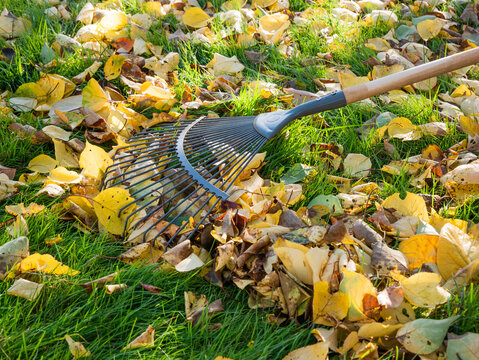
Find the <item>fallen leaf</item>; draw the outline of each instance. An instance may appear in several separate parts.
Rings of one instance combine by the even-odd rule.
[[[122,235],[125,228],[128,216],[135,210],[137,204],[130,204],[134,199],[130,197],[130,195],[128,191],[124,189],[116,187],[111,187],[100,192],[93,200],[93,207],[96,215],[100,223],[111,233],[117,235]],[[125,207],[121,213],[120,210]]]
[[[400,194],[396,193],[392,195],[385,199],[381,205],[386,209],[393,209],[400,212],[404,216],[411,216],[416,217],[427,222],[429,221],[429,217],[427,208],[426,204],[424,200],[421,196],[408,192],[407,191],[406,197],[403,199],[400,198]]]
[[[82,153],[80,154],[79,163],[80,168],[83,169],[83,174],[96,180],[100,180],[100,179],[106,171],[107,167],[113,164],[112,160],[105,150],[97,146],[93,145],[87,141],[86,146]]]
[[[73,356],[73,359],[77,359],[81,358],[90,357],[91,355],[90,351],[87,350],[82,343],[74,341],[69,335],[65,335],[64,337],[68,344],[69,348],[70,351]]]
[[[367,319],[367,317],[364,313],[364,309],[363,300],[366,295],[371,295],[375,297],[377,292],[376,288],[372,284],[370,280],[363,275],[346,269],[341,269],[344,277],[339,286],[339,290],[346,294],[348,294],[351,300],[347,318],[351,321],[357,321]]]
[[[45,284],[40,284],[20,278],[15,280],[14,284],[7,290],[7,294],[16,296],[24,298],[30,301],[34,301],[39,295],[44,285]]]
[[[197,7],[189,7],[185,12],[183,16],[183,23],[188,26],[196,29],[201,28],[207,26],[210,19],[210,16],[204,12],[201,8]]]
[[[123,350],[133,349],[137,348],[154,346],[154,338],[155,328],[151,325],[149,325],[147,329],[141,334],[126,346]]]
[[[420,235],[415,235],[405,240],[400,242],[398,248],[407,258],[409,262],[409,269],[412,270],[419,269],[423,264],[430,263],[436,263],[437,251],[439,236],[435,235],[419,234]]]
[[[479,359],[479,334],[468,332],[464,334],[459,336],[451,333],[448,334],[447,347],[446,351],[448,360],[452,360]]]
[[[74,270],[63,264],[55,259],[52,255],[48,254],[40,254],[36,251],[35,253],[27,257],[14,267],[14,271],[18,271],[21,273],[36,272],[40,272],[45,274],[64,275],[73,276],[79,274],[79,271]]]
[[[0,246],[0,279],[17,263],[29,255],[29,241],[27,237],[22,236],[7,242]]]
[[[104,68],[105,78],[110,81],[117,78],[120,75],[123,63],[126,61],[126,58],[121,55],[112,55],[107,61],[105,64]]]
[[[124,289],[128,288],[127,284],[114,284],[110,285],[104,285],[106,294],[110,295],[114,293],[123,291]]]
[[[440,275],[435,273],[422,272],[415,274],[408,278],[402,277],[401,275],[393,276],[396,280],[398,280],[403,290],[406,297],[412,304],[420,307],[433,308],[440,304],[446,303],[450,296],[450,293],[439,285],[441,283],[442,279]]]
[[[308,359],[315,360],[323,360],[327,359],[328,352],[329,350],[328,343],[322,342],[318,342],[318,343],[300,348],[295,350],[291,352],[282,359],[285,360],[304,360]]]
[[[367,157],[361,154],[354,154],[350,153],[344,160],[344,175],[351,177],[364,177],[368,176],[372,167],[371,160]]]
[[[396,337],[399,342],[405,347],[405,349],[414,354],[419,354],[419,355],[432,353],[440,347],[446,335],[448,328],[453,322],[459,318],[459,316],[452,317],[440,320],[424,319],[419,319],[406,323],[402,328],[398,330]]]
[[[40,155],[39,155],[34,158],[28,163],[27,168],[32,171],[42,173],[48,173],[52,170],[59,165],[59,162],[56,160],[47,155],[42,154]]]
[[[440,32],[443,26],[443,24],[441,20],[437,18],[433,19],[429,19],[422,21],[421,22],[417,24],[417,31],[422,39],[427,41],[428,40],[437,36]]]

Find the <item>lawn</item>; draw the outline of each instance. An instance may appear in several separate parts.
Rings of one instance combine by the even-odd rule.
[[[414,20],[424,15],[444,20],[443,29],[427,40],[418,37],[416,41],[431,50],[430,59],[443,56],[456,46],[459,51],[475,46],[477,22],[462,16],[468,2],[446,0],[433,7],[405,1],[384,3],[398,18],[397,22],[367,20],[371,9],[358,10],[358,20],[337,17],[338,10],[359,6],[356,2],[289,0],[289,10],[273,8],[288,1],[258,1],[249,23],[241,22],[240,31],[219,16],[210,18],[203,34],[177,42],[172,34],[183,37],[200,27],[187,27],[179,16],[197,1],[174,2],[167,14],[150,17],[155,20],[143,35],[150,54],[157,52],[159,59],[170,53],[178,53],[179,61],[175,68],[167,71],[164,80],[174,100],[169,109],[136,103],[128,97],[135,91],[117,76],[107,81],[104,65],[113,53],[112,40],[102,40],[108,51],[87,51],[82,47],[61,45],[57,34],[74,37],[85,24],[75,20],[87,1],[65,1],[65,8],[71,18],[44,14],[52,8],[59,9],[56,1],[0,0],[1,5],[18,18],[24,17],[27,30],[14,39],[0,38],[0,93],[0,166],[16,170],[13,180],[23,182],[14,191],[0,188],[0,246],[14,239],[9,229],[20,220],[8,210],[8,206],[34,203],[45,206],[42,212],[24,217],[29,231],[16,230],[29,238],[29,253],[48,254],[79,273],[73,276],[60,276],[42,271],[27,271],[16,275],[44,285],[40,295],[32,301],[7,294],[14,281],[14,273],[0,281],[0,359],[72,359],[65,337],[69,335],[89,349],[92,359],[214,359],[219,356],[234,359],[281,359],[293,350],[318,343],[311,330],[321,325],[312,323],[309,312],[287,317],[278,302],[266,309],[247,306],[255,292],[251,287],[241,290],[229,280],[221,287],[205,280],[205,268],[211,269],[217,250],[211,247],[206,267],[187,272],[178,272],[162,260],[153,264],[120,262],[117,257],[131,247],[124,244],[121,236],[108,233],[105,228],[66,211],[65,203],[71,193],[91,199],[100,191],[101,178],[92,183],[60,184],[66,192],[58,197],[38,193],[46,184],[48,173],[35,177],[28,167],[31,160],[42,154],[58,159],[58,150],[47,134],[46,141],[38,144],[33,133],[15,130],[17,123],[41,131],[50,115],[48,111],[20,111],[12,106],[11,98],[36,98],[29,92],[17,93],[20,85],[38,82],[45,74],[58,74],[70,80],[98,61],[102,63],[90,78],[114,90],[124,104],[148,120],[165,113],[178,118],[183,114],[190,119],[202,116],[246,116],[293,107],[295,102],[344,84],[339,73],[365,77],[379,64],[378,51],[367,45],[368,39],[383,38],[390,48],[408,44],[409,40],[397,41],[399,26],[413,27]],[[454,168],[451,164],[466,153],[473,158],[461,163],[474,162],[478,149],[467,145],[479,131],[474,109],[468,113],[472,125],[467,129],[456,115],[445,116],[440,102],[458,98],[477,98],[474,92],[479,71],[475,65],[466,72],[468,95],[450,97],[459,85],[451,75],[440,76],[432,89],[403,89],[411,92],[376,98],[302,119],[292,123],[262,148],[267,154],[259,175],[279,184],[300,163],[311,172],[295,180],[302,185],[302,197],[289,207],[298,213],[320,195],[335,195],[348,192],[351,187],[371,182],[380,185],[364,208],[354,206],[344,217],[369,219],[378,210],[383,200],[394,194],[419,193],[427,200],[429,215],[434,208],[445,223],[463,220],[473,248],[479,239],[476,225],[479,221],[478,180],[467,188],[459,186],[466,195],[448,192],[439,178]],[[477,270],[473,268],[470,278],[450,290],[447,299],[432,307],[413,306],[417,318],[441,319],[461,315],[449,328],[449,332],[459,335],[479,332],[479,292],[476,287]],[[107,141],[97,141],[96,146],[108,152],[128,138],[135,126],[129,123],[113,137],[114,130],[80,125],[68,136],[83,145],[95,136],[113,135]],[[443,133],[423,134],[410,142],[386,129],[382,138],[374,132],[395,118],[408,118],[416,129],[440,121],[448,131]],[[419,358],[393,338],[382,343],[378,353],[342,352],[330,352],[330,358],[402,359]],[[205,312],[199,324],[193,325],[185,312],[185,292],[204,294],[210,303],[222,299],[225,311],[208,317]],[[283,12],[291,22],[277,43],[268,41],[253,27],[262,16]],[[165,2],[131,0],[93,1],[94,7],[117,10],[132,16],[165,6]],[[417,187],[413,182],[427,168],[412,166],[406,159],[419,154],[433,144],[444,153],[435,169]],[[348,154],[362,154],[371,161],[367,176],[347,176],[341,163]],[[115,283],[128,285],[126,289],[109,295],[102,287],[89,292],[80,285],[118,271]],[[228,72],[218,75],[209,63],[216,54],[235,58],[242,66],[238,73]],[[147,329],[150,324],[155,328],[154,346],[124,350],[125,346]],[[400,229],[392,228],[381,232],[393,249],[409,236],[399,236]],[[224,11],[225,1],[197,2],[210,15]],[[360,136],[362,124],[380,114],[382,123],[366,136]],[[315,224],[328,228],[342,218],[332,210]],[[380,291],[391,284],[384,274],[370,279]],[[89,76],[76,84],[71,96],[78,95],[91,84]],[[233,9],[252,8],[252,3],[232,0],[225,4]],[[478,256],[469,249],[461,269],[478,261]],[[227,99],[208,102],[198,94],[219,93]],[[132,37],[135,29],[130,20],[128,27],[113,31]],[[360,329],[345,320],[336,324],[349,332]],[[346,246],[340,241],[326,244],[331,251]],[[444,275],[439,264],[425,271]],[[397,161],[395,172],[383,170],[392,161]],[[243,42],[236,40],[239,32],[251,35]],[[44,240],[59,237],[63,240],[49,245]],[[159,292],[148,291],[144,284],[159,287]],[[433,351],[444,354],[446,347],[442,345]],[[382,1],[363,0],[375,7]],[[442,276],[441,287],[448,280],[457,278]],[[230,270],[224,278],[229,279],[237,274]],[[457,108],[465,114],[466,105]],[[462,147],[448,149],[461,142]],[[386,34],[396,29],[395,36]]]

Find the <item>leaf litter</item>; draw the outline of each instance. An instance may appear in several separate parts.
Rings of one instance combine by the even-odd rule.
[[[331,351],[352,358],[377,358],[394,345],[413,354],[463,359],[474,355],[477,334],[469,333],[459,336],[447,331],[458,315],[443,319],[416,319],[416,310],[437,310],[462,286],[478,281],[479,233],[475,224],[452,218],[455,208],[443,209],[432,206],[427,195],[410,193],[379,197],[384,184],[367,181],[374,167],[370,158],[361,154],[344,154],[341,147],[323,143],[324,169],[330,182],[343,185],[336,195],[318,194],[307,206],[295,207],[304,196],[302,183],[313,181],[320,170],[301,163],[294,165],[277,184],[258,175],[266,155],[260,153],[238,179],[229,201],[220,205],[190,241],[181,239],[167,250],[168,233],[155,242],[141,239],[149,223],[133,231],[127,219],[136,206],[119,211],[132,200],[129,190],[117,186],[100,192],[101,181],[115,151],[127,153],[126,140],[143,129],[165,122],[180,122],[189,116],[187,110],[227,102],[242,89],[256,89],[263,99],[276,98],[283,109],[324,93],[312,94],[262,81],[250,82],[244,79],[245,65],[236,57],[217,53],[201,68],[211,75],[206,88],[190,88],[185,82],[183,95],[176,95],[181,56],[175,52],[164,53],[162,48],[147,41],[150,29],[170,13],[180,23],[177,31],[164,30],[169,41],[211,43],[221,36],[248,48],[259,42],[276,47],[286,58],[297,50],[288,35],[292,23],[308,26],[327,40],[332,50],[344,46],[332,33],[332,29],[314,17],[325,11],[322,0],[300,12],[290,10],[288,0],[247,2],[226,1],[217,12],[209,2],[203,8],[196,2],[143,2],[141,13],[127,16],[120,3],[86,3],[76,17],[79,28],[75,35],[58,34],[53,42],[42,47],[43,68],[55,68],[65,51],[87,52],[100,59],[70,80],[56,74],[41,73],[38,81],[23,84],[12,94],[2,93],[2,111],[15,121],[17,113],[32,113],[45,124],[40,130],[14,121],[8,126],[13,135],[36,144],[48,143],[55,147],[55,159],[43,153],[24,165],[29,171],[15,180],[15,170],[0,166],[0,200],[15,195],[20,187],[33,182],[42,183],[44,193],[63,200],[61,208],[84,231],[105,233],[117,240],[126,231],[125,244],[132,246],[116,259],[130,264],[145,263],[182,272],[194,271],[217,285],[232,283],[249,293],[248,306],[267,310],[269,321],[278,325],[290,321],[314,323],[312,332],[319,342],[290,352],[284,359],[326,359]],[[419,126],[413,120],[390,113],[378,113],[357,131],[360,136],[382,146],[392,160],[378,171],[393,176],[409,174],[411,187],[417,191],[436,184],[456,207],[474,199],[479,189],[478,104],[479,82],[466,76],[471,67],[454,72],[449,77],[455,88],[450,94],[439,87],[436,77],[380,96],[377,102],[400,104],[432,90],[439,92],[436,105],[439,117]],[[351,69],[328,65],[328,79],[313,79],[326,90],[342,89],[386,76],[437,58],[441,54],[429,47],[432,40],[440,38],[449,55],[477,46],[477,6],[468,4],[462,12],[439,10],[437,2],[394,3],[375,0],[343,1],[330,12],[341,23],[357,31],[359,26],[381,24],[391,29],[385,36],[368,39],[364,45],[376,55],[367,60],[370,71],[366,76],[357,76]],[[39,204],[20,204],[4,208],[13,217],[8,229],[13,239],[0,247],[0,274],[7,279],[16,278],[7,293],[34,301],[45,286],[23,278],[35,273],[74,277],[79,273],[47,254],[30,253],[25,218],[45,211]],[[433,144],[417,154],[401,160],[392,141],[413,142],[428,136],[442,137],[454,129],[465,133],[468,138],[444,150]],[[195,325],[206,324],[205,319],[225,309],[220,299],[210,303],[205,295],[185,292],[185,319]],[[16,17],[5,9],[0,16],[0,36],[10,41],[23,35],[31,25],[27,17]],[[89,292],[104,287],[108,295],[128,288],[128,284],[111,284],[119,274],[114,273],[81,285]],[[123,350],[154,346],[155,330],[151,325]],[[68,5],[53,2],[44,15],[64,21],[74,21]],[[75,359],[92,355],[82,344],[64,336]],[[214,21],[224,21],[229,27],[228,33],[217,34],[211,30]],[[264,54],[248,50],[245,57],[259,63],[265,60]],[[194,230],[196,218],[186,219],[185,234]],[[156,111],[150,119],[139,111],[145,106]],[[109,82],[115,80],[127,87],[125,95]],[[148,292],[161,293],[155,285],[140,284]],[[79,129],[85,132],[85,142],[71,136]],[[110,141],[116,144],[110,150],[97,145]],[[62,242],[60,237],[44,240],[50,245]],[[316,60],[333,58],[333,54],[318,54]],[[102,66],[105,78],[97,81]],[[211,331],[222,324],[208,324]],[[176,112],[179,104],[184,113]]]

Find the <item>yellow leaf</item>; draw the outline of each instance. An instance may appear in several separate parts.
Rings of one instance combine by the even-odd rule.
[[[79,271],[74,270],[65,265],[53,258],[53,256],[49,254],[40,254],[36,252],[24,259],[18,264],[14,268],[22,273],[31,272],[39,272],[47,274],[62,275],[71,275],[69,276],[77,275]]]
[[[102,177],[105,172],[107,167],[113,164],[113,162],[109,155],[101,148],[97,146],[93,145],[87,141],[84,149],[80,156],[79,163],[80,166],[83,170],[83,174],[88,177],[98,180]]]
[[[167,12],[161,3],[162,2],[156,1],[150,1],[148,2],[144,2],[143,4],[143,8],[146,13],[156,18],[159,18],[163,16],[167,15]]]
[[[404,325],[400,324],[388,324],[382,323],[375,322],[371,323],[362,324],[358,332],[359,337],[369,338],[376,337],[391,336],[399,329]]]
[[[343,319],[347,316],[350,305],[349,295],[340,291],[332,294],[329,293],[327,281],[319,281],[314,283],[313,308],[313,321],[315,324],[334,325],[329,319],[333,319],[339,321]]]
[[[153,326],[149,325],[147,329],[141,334],[126,346],[123,350],[132,349],[143,347],[149,347],[154,346],[154,337],[155,329]]]
[[[201,8],[197,7],[189,7],[185,12],[183,18],[183,23],[188,26],[194,28],[201,28],[207,26],[210,19],[210,16],[204,12]]]
[[[450,296],[450,293],[439,285],[442,280],[441,276],[439,274],[426,272],[421,272],[415,274],[408,278],[398,277],[401,286],[407,299],[414,305],[421,307],[434,308],[438,305],[447,302]],[[391,277],[396,278],[393,272]]]
[[[136,204],[129,205],[134,199],[130,196],[128,191],[124,189],[116,187],[112,187],[102,191],[93,200],[93,207],[100,223],[111,233],[117,235],[121,235],[125,227],[128,215],[132,213],[136,208]],[[120,213],[120,210],[124,207],[126,208]]]
[[[266,8],[276,3],[278,1],[276,0],[254,0],[254,5],[257,7]]]
[[[326,360],[329,350],[329,346],[327,342],[318,342],[318,343],[300,348],[295,350],[291,352],[282,359],[285,360],[304,360],[308,359],[315,360]]]
[[[364,177],[368,175],[372,167],[371,159],[361,154],[354,154],[350,153],[344,160],[344,175],[352,177]]]
[[[436,18],[435,19],[431,19],[425,20],[417,24],[417,30],[421,38],[426,41],[432,38],[433,38],[439,34],[442,28],[443,24],[440,19]]]
[[[387,130],[390,137],[395,138],[401,139],[404,141],[416,140],[422,137],[414,124],[408,119],[403,117],[398,117],[400,118],[395,118],[390,121],[388,125],[385,126],[386,131]]]
[[[70,351],[73,356],[73,359],[77,359],[91,356],[91,353],[86,349],[82,343],[74,341],[69,335],[65,335],[64,337],[68,344],[69,348]]]
[[[468,235],[452,224],[446,224],[442,229],[438,240],[437,257],[437,263],[439,271],[444,279],[447,280],[456,274],[457,271],[467,266],[471,262],[467,254],[468,250],[471,246],[471,240]]]
[[[35,203],[30,203],[27,208],[24,207],[24,203],[19,203],[21,204],[11,205],[6,205],[5,208],[5,212],[15,216],[22,215],[26,217],[31,215],[36,214],[44,210],[45,206],[43,205],[39,205]]]
[[[288,271],[301,281],[308,285],[313,285],[313,272],[306,257],[306,254],[309,249],[302,245],[279,238],[274,245],[274,251]]]
[[[45,244],[52,246],[52,245],[63,241],[63,238],[59,235],[56,236],[58,237],[45,239]]]
[[[147,242],[148,243],[141,243],[129,249],[123,253],[118,256],[119,260],[125,263],[134,264],[132,263],[138,262],[153,263],[157,263],[163,253],[163,251],[159,249],[154,247],[152,244]]]
[[[469,117],[460,114],[459,119],[459,124],[462,130],[468,135],[475,136],[475,135],[479,135],[479,123],[473,119]]]
[[[63,167],[58,167],[52,170],[51,170],[50,174],[48,177],[49,180],[58,184],[76,184],[81,182],[81,176],[77,173],[74,171],[70,171]]]
[[[395,64],[391,66],[382,65],[378,65],[374,66],[371,75],[372,80],[374,80],[400,72],[404,70],[404,66],[399,64]]]
[[[37,83],[46,93],[46,103],[50,106],[59,101],[64,97],[66,89],[66,82],[62,79],[53,75],[47,74],[38,80]]]
[[[339,81],[343,90],[347,88],[362,84],[370,81],[368,77],[364,76],[365,77],[359,77],[349,73],[345,72],[340,72],[338,73]]]
[[[26,27],[25,21],[21,18],[16,17],[5,8],[0,15],[0,35],[5,39],[10,39],[19,37],[26,32]]]
[[[14,94],[15,97],[23,97],[36,99],[39,103],[43,103],[45,102],[47,98],[47,93],[39,84],[31,82],[29,83],[25,83],[19,86]]]
[[[377,38],[368,39],[366,44],[365,45],[366,47],[379,52],[384,52],[391,48],[390,44],[385,40],[381,38],[375,37]]]
[[[453,225],[460,229],[461,231],[466,232],[467,232],[468,226],[468,222],[464,220],[458,219],[445,218],[440,216],[436,211],[432,211],[431,214],[429,224],[433,226],[438,232],[440,232],[444,225],[448,224],[448,223]]]
[[[407,257],[409,264],[409,269],[412,270],[419,269],[423,264],[428,263],[436,263],[437,248],[439,236],[435,235],[419,234],[411,237],[405,240],[400,243],[398,249]]]
[[[78,158],[76,153],[70,147],[60,140],[52,139],[54,144],[55,152],[55,157],[58,162],[60,166],[72,168],[78,168]]]
[[[122,11],[116,10],[109,10],[104,13],[104,15],[101,19],[98,24],[104,29],[110,31],[116,31],[120,30],[124,28],[128,25],[128,19],[126,15]]]
[[[108,107],[109,99],[107,95],[95,79],[91,78],[88,82],[82,92],[82,105],[97,113],[101,111],[106,107]]]
[[[274,14],[262,16],[259,20],[259,32],[261,36],[267,43],[272,44],[276,44],[281,38],[285,30],[289,27],[290,23],[288,15],[279,13]]]
[[[348,313],[348,320],[353,321],[357,321],[367,319],[367,317],[364,313],[363,298],[364,300],[365,295],[369,295],[376,296],[376,289],[369,279],[367,279],[364,275],[344,269],[342,271],[344,277],[339,286],[339,290],[349,295],[351,301]]]
[[[215,53],[213,58],[207,65],[207,67],[212,68],[214,76],[219,76],[227,74],[231,74],[232,75],[242,71],[245,67],[239,61],[236,56],[231,57],[227,57],[217,53]]]
[[[453,198],[459,203],[462,203],[471,198],[475,198],[479,192],[479,184],[474,184],[450,182],[446,182],[444,185],[449,195]]]
[[[411,216],[416,217],[427,222],[429,221],[429,217],[427,207],[425,201],[421,196],[408,192],[405,198],[401,200],[399,193],[394,194],[385,199],[381,205],[383,208],[392,209],[399,211],[403,216]]]
[[[104,69],[105,77],[107,80],[111,80],[115,79],[120,75],[123,63],[125,62],[126,58],[120,55],[112,55],[107,61],[105,64]]]
[[[31,160],[27,166],[28,169],[35,172],[43,173],[47,173],[49,172],[59,165],[58,161],[54,159],[47,155],[41,154]]]
[[[461,84],[455,89],[451,95],[452,98],[468,96],[472,96],[473,94],[473,92],[469,89],[467,85],[463,84]]]

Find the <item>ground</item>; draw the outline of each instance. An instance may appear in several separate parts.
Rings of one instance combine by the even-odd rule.
[[[311,324],[292,321],[279,327],[267,322],[267,311],[262,309],[252,310],[247,305],[248,294],[231,284],[220,290],[194,273],[179,274],[173,271],[158,270],[156,266],[133,266],[111,259],[126,250],[121,243],[104,234],[82,232],[70,221],[59,220],[59,213],[53,205],[61,203],[63,199],[35,195],[42,185],[34,182],[20,189],[17,194],[0,201],[0,245],[12,239],[4,230],[11,216],[3,210],[6,205],[35,202],[48,208],[39,215],[28,218],[30,252],[50,253],[56,259],[81,273],[78,277],[64,278],[44,274],[42,280],[49,288],[34,303],[5,294],[13,281],[0,281],[0,359],[63,359],[72,358],[63,336],[79,334],[75,339],[84,343],[96,359],[213,359],[219,355],[236,359],[281,359],[292,350],[317,342],[310,331]],[[377,53],[364,45],[367,39],[385,35],[392,28],[387,24],[368,25],[342,23],[330,15],[339,1],[309,3],[303,0],[290,0],[290,9],[297,12],[319,7],[326,9],[317,19],[327,22],[338,36],[333,47],[323,38],[297,24],[292,24],[287,34],[299,52],[297,56],[285,56],[273,45],[260,43],[250,49],[261,53],[268,60],[260,64],[245,56],[246,48],[221,39],[210,44],[196,42],[176,43],[168,41],[160,23],[149,30],[148,40],[163,47],[163,54],[174,51],[180,53],[178,97],[182,94],[185,86],[204,86],[212,77],[198,67],[207,65],[215,52],[230,57],[235,55],[245,67],[243,74],[246,80],[262,80],[315,93],[320,90],[314,79],[326,78],[326,63],[317,60],[319,54],[329,52],[336,63],[346,65],[358,76],[366,76],[372,68],[364,62]],[[310,144],[341,144],[344,154],[359,153],[372,159],[372,172],[367,180],[382,184],[380,196],[384,198],[395,193],[411,192],[444,196],[447,192],[436,182],[418,189],[410,184],[410,176],[404,172],[395,177],[379,170],[392,160],[383,143],[359,138],[356,129],[376,113],[390,111],[398,117],[406,117],[418,126],[441,117],[435,103],[438,93],[451,92],[458,86],[442,75],[437,88],[430,92],[422,92],[420,98],[402,103],[385,103],[377,100],[377,109],[354,105],[295,122],[263,148],[268,154],[261,175],[276,182],[296,163],[319,167],[322,158],[308,156],[303,149]],[[15,52],[14,61],[0,61],[0,90],[14,93],[21,84],[37,81],[41,75],[40,68],[42,47],[53,42],[57,34],[74,35],[82,25],[74,20],[86,1],[66,1],[73,16],[71,21],[44,16],[44,11],[52,5],[45,4],[35,5],[22,0],[0,0],[1,5],[17,16],[25,15],[31,20],[32,30],[15,40],[13,47]],[[8,126],[14,121],[6,114],[0,121],[0,165],[17,169],[15,180],[29,171],[26,167],[30,160],[41,154],[54,155],[53,143],[37,145],[13,135]],[[479,293],[472,284],[450,298],[447,304],[431,312],[430,317],[440,318],[453,315],[460,307],[462,318],[450,328],[457,334],[479,331]],[[212,111],[226,116],[255,115],[278,105],[276,97],[265,98],[244,88],[231,101],[188,111],[189,115],[200,116]],[[221,298],[225,306],[225,312],[205,321],[222,324],[221,328],[212,331],[185,321],[184,290],[204,294],[211,300]],[[399,160],[418,154],[429,145],[436,145],[445,150],[468,137],[450,122],[445,137],[425,136],[415,141],[404,142],[399,139],[391,139]],[[127,290],[111,295],[98,291],[88,294],[79,284],[121,270],[119,281],[128,285]],[[337,189],[325,179],[327,172],[318,172],[304,182],[304,197],[295,209],[308,204],[317,194],[337,194]],[[74,53],[65,53],[65,61],[49,71],[70,79],[91,65],[95,59],[81,57]],[[123,347],[152,324],[157,329],[154,349],[120,351]],[[475,223],[479,222],[479,200],[475,198],[456,208],[455,217]],[[40,129],[44,126],[41,115],[29,113],[18,114],[17,122]],[[142,12],[140,3],[133,0],[122,1],[126,14]],[[466,4],[449,1],[437,7],[444,11],[451,5],[459,15]],[[433,50],[438,52],[444,40],[435,37],[426,44]],[[216,20],[209,26],[215,34],[226,28],[225,24]],[[158,294],[146,291],[139,283],[155,285],[163,291]],[[171,13],[161,21],[169,23],[173,31],[179,24]],[[44,240],[61,235],[63,242],[47,246]],[[126,94],[128,88],[116,79],[111,82]],[[393,349],[382,358],[403,358]],[[84,132],[76,131],[73,136],[85,141]],[[102,66],[93,78],[104,79]],[[479,70],[468,73],[471,79],[479,78]],[[213,0],[213,8],[219,10],[222,2]],[[0,47],[9,47],[6,41],[1,40]],[[111,148],[111,143],[101,145],[106,149]]]

